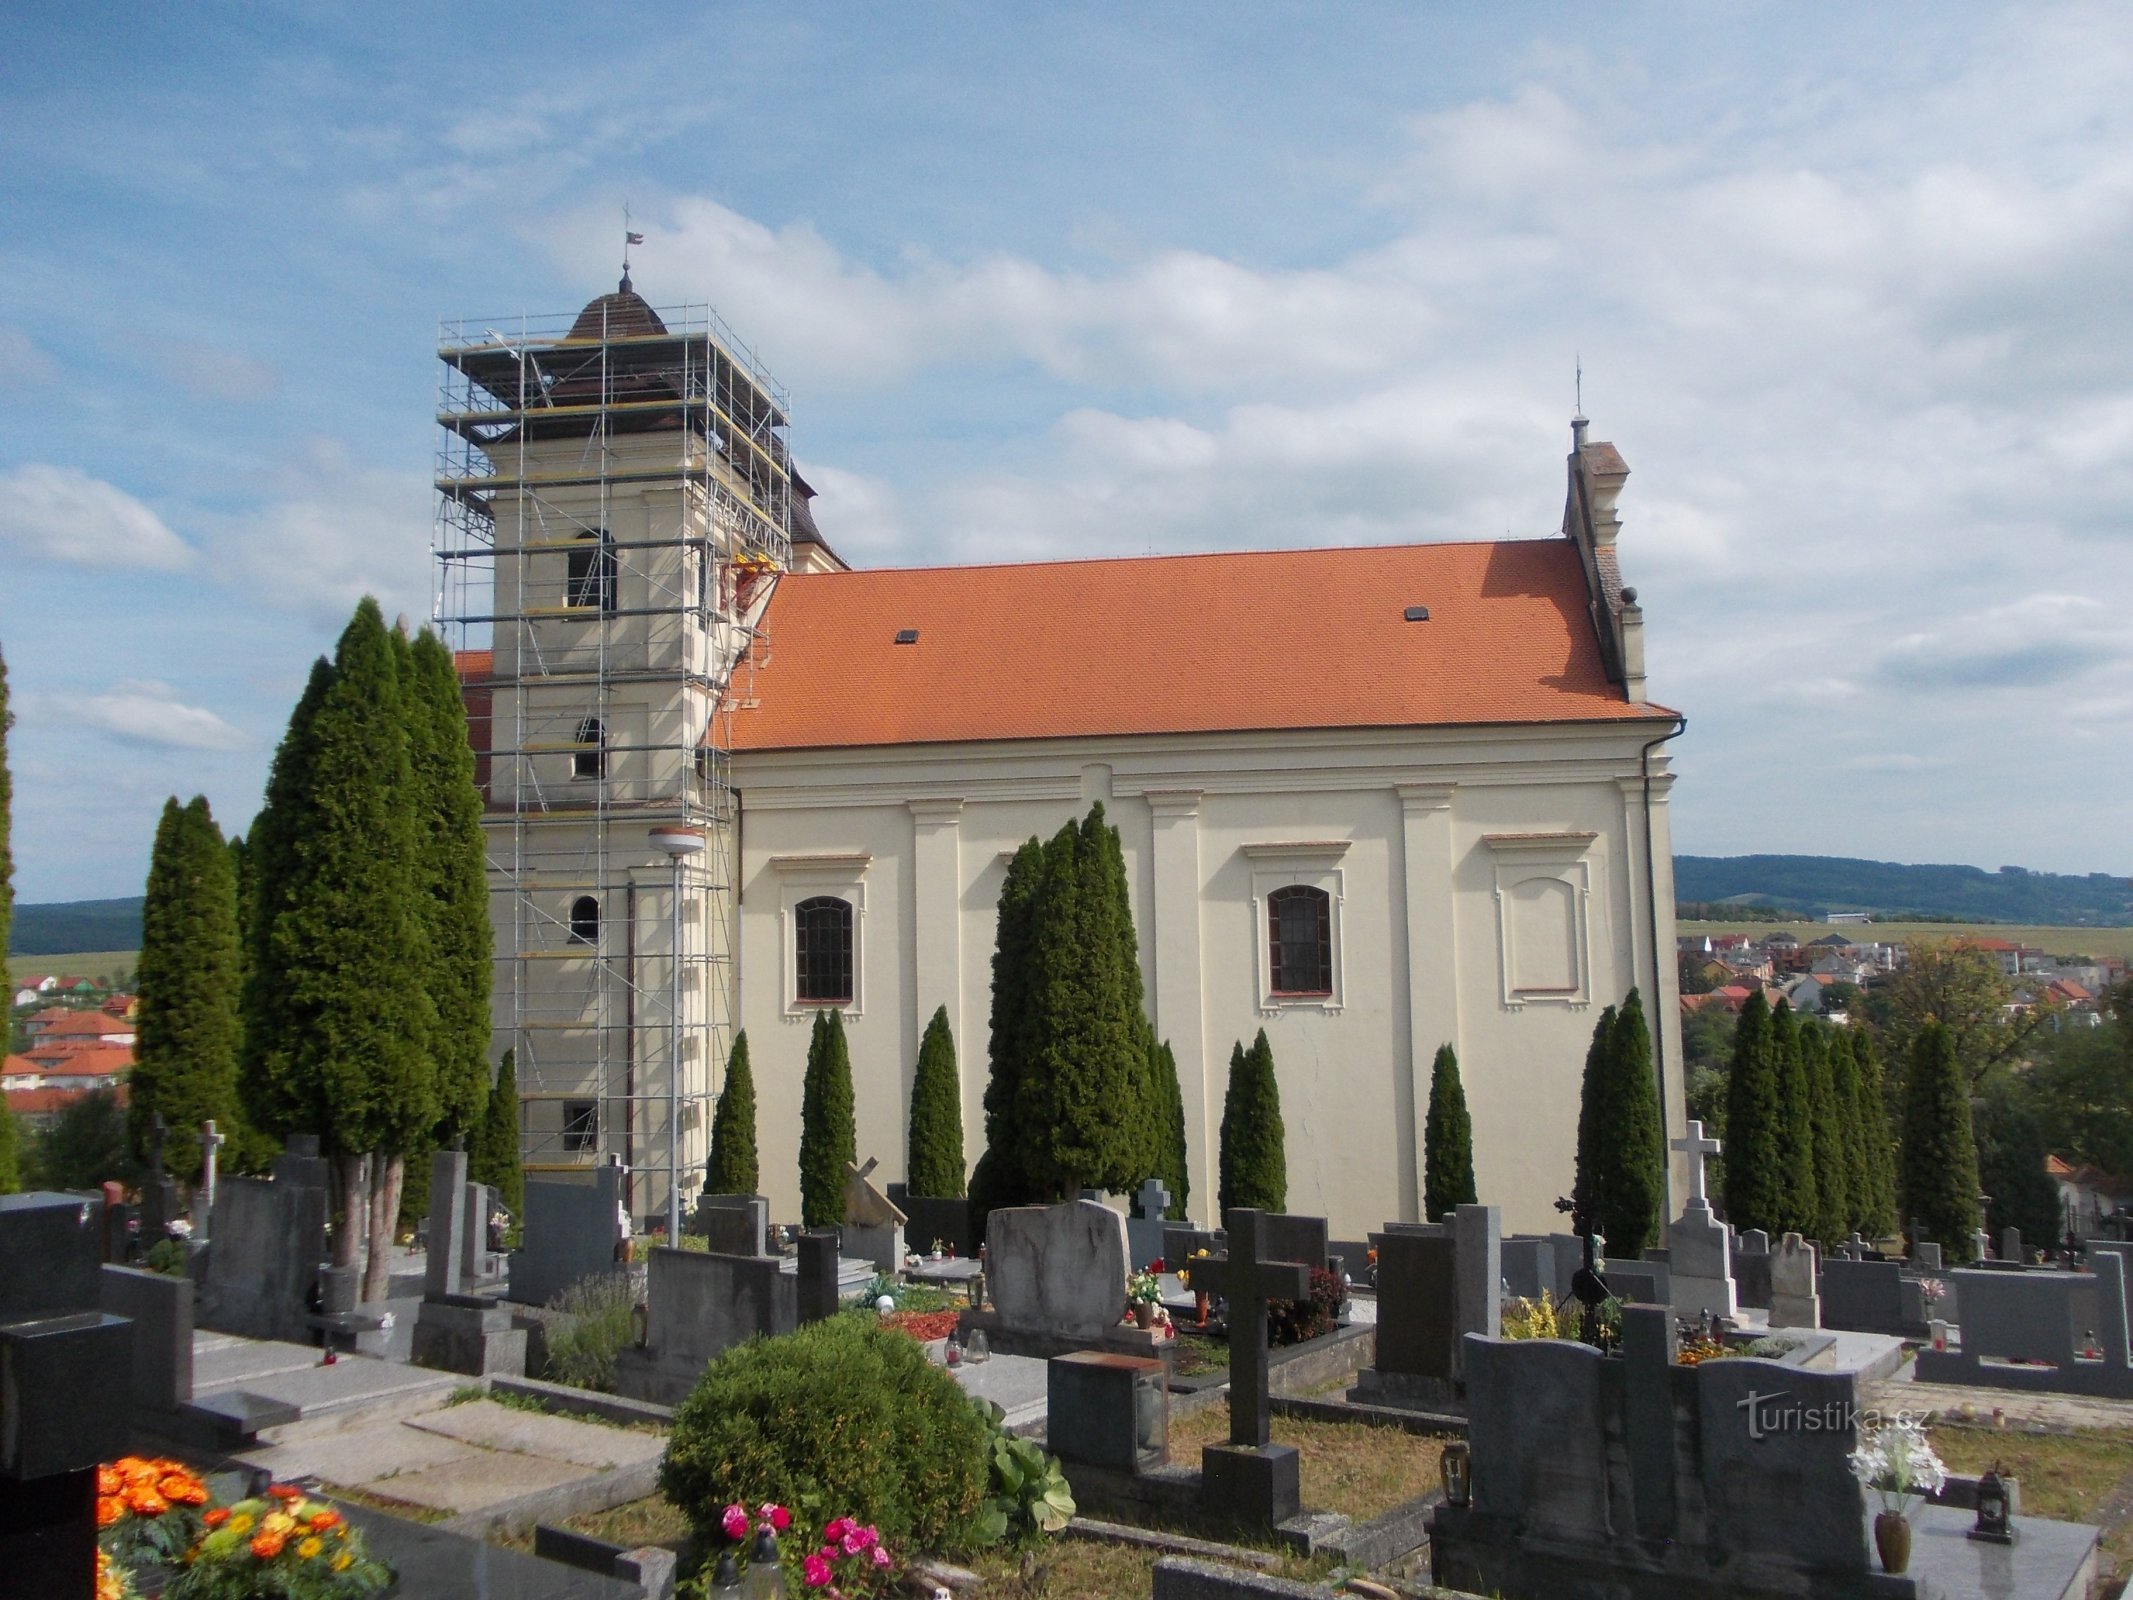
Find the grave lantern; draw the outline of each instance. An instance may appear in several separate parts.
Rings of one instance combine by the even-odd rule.
[[[1470,1445],[1461,1439],[1446,1445],[1440,1455],[1440,1473],[1447,1501],[1450,1506],[1463,1509],[1471,1504],[1471,1458]]]
[[[1971,1539],[2000,1544],[2010,1544],[2015,1542],[2009,1514],[2010,1496],[1995,1463],[1979,1481],[1976,1494],[1976,1522],[1968,1534]]]
[[[766,1522],[758,1527],[750,1553],[749,1565],[739,1591],[743,1600],[785,1600],[786,1591],[781,1569],[779,1549],[775,1533]]]

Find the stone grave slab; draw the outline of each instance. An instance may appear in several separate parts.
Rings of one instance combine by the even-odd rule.
[[[990,1299],[1003,1328],[1079,1338],[1097,1338],[1119,1322],[1125,1305],[1128,1251],[1123,1217],[1100,1204],[1075,1200],[1057,1206],[1004,1208],[990,1213],[986,1256]]]
[[[1964,1319],[1958,1351],[1919,1350],[1916,1371],[1918,1381],[2047,1391],[2125,1399],[2133,1398],[2133,1359],[2129,1359],[2124,1273],[2119,1255],[2099,1252],[2092,1256],[2093,1274],[2047,1272],[2008,1274],[1963,1268],[1950,1275],[1963,1281]]]
[[[485,1596],[498,1600],[643,1600],[640,1585],[577,1569],[431,1525],[423,1524],[345,1503],[340,1507],[374,1550],[397,1570],[403,1596]]]
[[[484,1400],[467,1402],[409,1420],[408,1430],[439,1436],[485,1449],[537,1456],[603,1471],[627,1464],[658,1459],[664,1452],[665,1440],[659,1435],[566,1417],[527,1411]]]
[[[349,1488],[395,1478],[402,1474],[478,1457],[481,1451],[462,1440],[397,1424],[354,1428],[280,1443],[255,1445],[233,1455],[233,1461],[260,1467],[287,1480],[310,1475]]]
[[[984,1363],[965,1362],[949,1370],[961,1387],[975,1398],[993,1402],[1002,1408],[1005,1426],[1017,1430],[1046,1419],[1048,1406],[1048,1362],[1044,1359],[994,1352]]]
[[[378,1483],[378,1493],[440,1511],[464,1513],[475,1512],[533,1493],[560,1487],[585,1477],[586,1469],[576,1464],[510,1453],[485,1451],[410,1472],[403,1472]]]

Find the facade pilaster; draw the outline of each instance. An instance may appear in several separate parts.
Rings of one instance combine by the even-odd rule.
[[[1459,1024],[1459,954],[1452,875],[1452,809],[1454,784],[1408,784],[1396,786],[1401,809],[1401,869],[1404,882],[1404,928],[1407,964],[1404,1106],[1400,1107],[1399,1188],[1402,1221],[1426,1220],[1422,1217],[1423,1124],[1426,1116],[1431,1068],[1438,1045],[1448,1042],[1464,1057]]]
[[[1201,791],[1151,791],[1145,796],[1151,810],[1154,898],[1151,918],[1155,976],[1154,1023],[1157,1039],[1169,1042],[1176,1062],[1186,1121],[1188,1174],[1198,1213],[1213,1216],[1216,1132],[1218,1116],[1206,1052],[1202,974],[1200,834]]]

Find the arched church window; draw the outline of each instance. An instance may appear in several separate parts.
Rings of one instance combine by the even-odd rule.
[[[853,908],[850,901],[835,896],[818,896],[800,901],[794,908],[796,977],[795,994],[800,1002],[848,1004],[853,997]]]
[[[605,729],[599,718],[587,718],[577,727],[575,743],[578,747],[572,757],[574,777],[582,779],[601,779],[607,775],[607,753]]]
[[[587,530],[578,535],[580,542],[590,548],[574,548],[567,554],[566,605],[612,613],[616,611],[618,599],[618,565],[612,537],[604,530]]]
[[[569,937],[571,942],[596,946],[599,938],[600,909],[598,900],[591,895],[578,897],[572,904],[569,920]]]
[[[1332,920],[1330,896],[1326,891],[1305,885],[1289,885],[1267,895],[1271,986],[1276,995],[1330,995],[1332,988]]]

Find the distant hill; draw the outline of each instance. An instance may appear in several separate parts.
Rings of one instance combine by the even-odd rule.
[[[141,943],[143,897],[44,904],[16,904],[6,953],[11,956],[37,956],[75,953],[139,950]]]
[[[2041,873],[2007,865],[1992,873],[1964,865],[1909,865],[1847,858],[1795,855],[1751,855],[1721,858],[1676,856],[1675,865],[1677,901],[1730,907],[1770,906],[1816,919],[1831,911],[1864,911],[1884,920],[1924,919],[2068,926],[2133,926],[2133,879],[2098,873],[2081,876]]]

